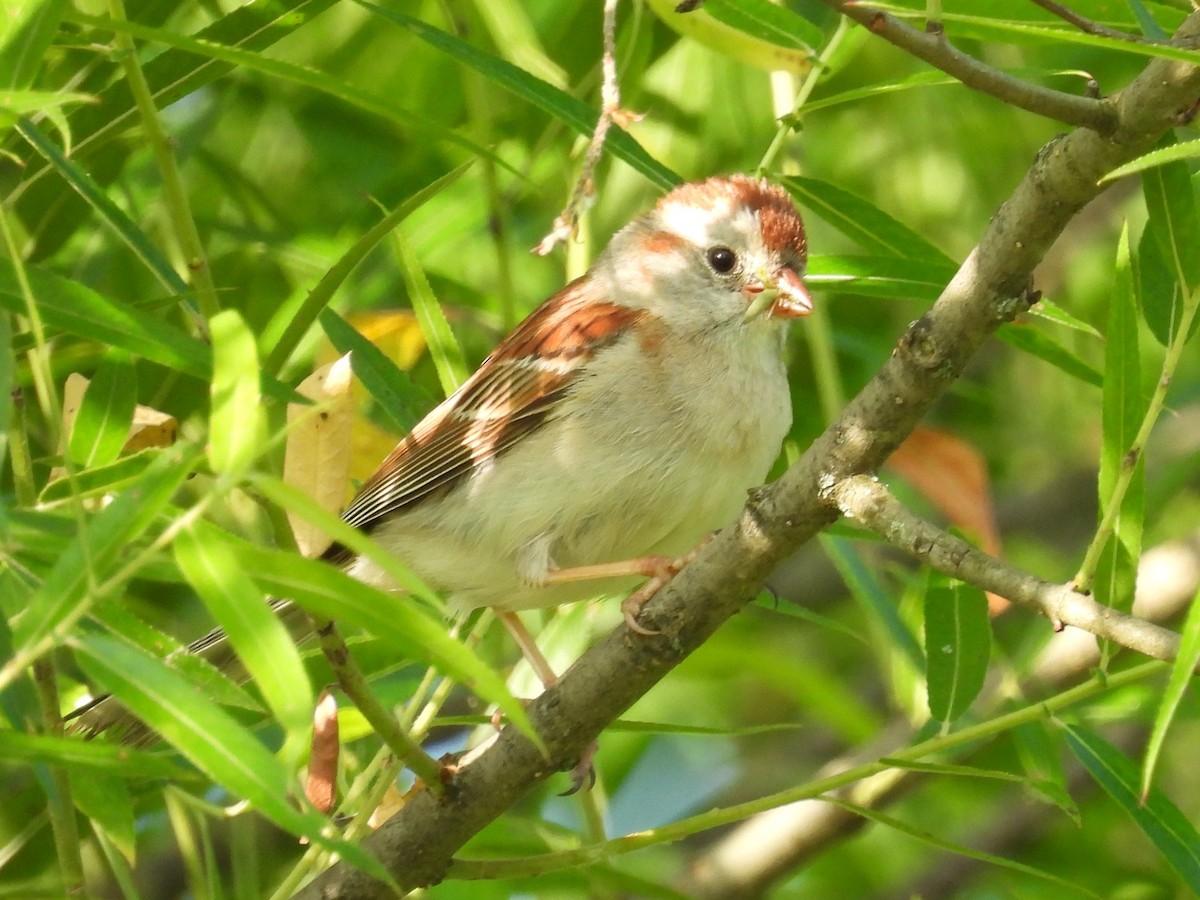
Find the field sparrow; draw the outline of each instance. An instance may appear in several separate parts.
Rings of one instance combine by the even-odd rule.
[[[810,313],[812,303],[802,282],[808,248],[801,218],[787,193],[764,181],[734,175],[679,186],[616,234],[588,272],[546,300],[507,337],[461,388],[424,418],[388,456],[343,513],[345,520],[370,534],[459,609],[494,607],[547,683],[555,678],[512,612],[630,589],[651,578],[623,607],[631,629],[648,633],[634,619],[642,602],[678,568],[672,562],[733,517],[745,502],[747,490],[765,479],[791,424],[791,400],[782,353],[786,320]],[[336,546],[325,556],[365,582],[387,586],[379,567]],[[226,642],[216,633],[192,646],[222,664],[233,661]],[[90,731],[105,728],[101,705],[83,714],[79,726]]]

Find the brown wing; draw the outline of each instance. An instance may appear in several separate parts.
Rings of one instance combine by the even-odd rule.
[[[642,312],[591,296],[583,280],[579,278],[548,299],[514,330],[455,393],[425,417],[379,466],[342,515],[349,524],[368,531],[386,516],[409,507],[456,484],[480,464],[496,456],[543,423],[570,384],[599,349],[615,340],[642,316]]]

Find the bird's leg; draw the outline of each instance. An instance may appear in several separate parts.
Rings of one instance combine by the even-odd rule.
[[[551,569],[545,576],[544,584],[558,584],[625,576],[643,576],[650,579],[623,601],[621,607],[625,623],[630,630],[648,637],[661,633],[638,624],[636,618],[643,606],[651,599],[686,565],[690,562],[711,539],[713,535],[708,535],[697,545],[681,557],[647,556],[627,560],[561,569]]]
[[[546,688],[551,686],[559,679],[550,664],[537,646],[535,639],[515,612],[496,610],[497,616],[516,642],[522,653]],[[596,778],[593,761],[599,745],[596,741],[592,741],[585,750],[579,761],[570,771],[572,786],[560,796],[569,796],[578,792],[586,782],[589,788],[595,784]]]
[[[534,638],[515,612],[496,610],[497,617],[509,632],[538,677],[546,688],[555,683],[558,677],[538,647]]]

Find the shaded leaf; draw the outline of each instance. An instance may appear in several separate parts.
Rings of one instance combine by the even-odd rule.
[[[1065,732],[1068,745],[1078,760],[1107,794],[1127,813],[1193,893],[1200,894],[1200,836],[1195,827],[1159,789],[1151,788],[1144,798],[1140,794],[1138,773],[1135,766],[1122,753],[1095,734],[1076,727],[1066,726]]]
[[[953,260],[919,234],[864,199],[830,183],[818,179],[795,176],[779,178],[781,185],[788,189],[803,208],[815,214],[855,242],[869,253],[928,261],[942,266],[957,267]]]
[[[1182,630],[1178,655],[1172,664],[1171,673],[1156,712],[1153,727],[1147,743],[1141,778],[1141,797],[1147,796],[1152,788],[1155,769],[1169,729],[1188,689],[1194,683],[1196,670],[1200,665],[1200,591],[1191,601]]]
[[[1029,325],[1006,323],[996,331],[996,337],[1008,345],[1041,359],[1078,381],[1097,387],[1103,384],[1103,375],[1087,362],[1043,332]]]
[[[927,663],[928,699],[931,715],[947,727],[967,711],[984,684],[991,647],[991,631],[986,597],[980,589],[934,573],[925,595],[925,648]]]

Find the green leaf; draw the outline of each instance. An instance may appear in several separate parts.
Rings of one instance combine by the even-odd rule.
[[[330,341],[340,354],[350,353],[353,372],[391,421],[399,433],[408,433],[434,404],[432,398],[389,358],[334,311],[325,308],[319,316],[320,323]]]
[[[1170,146],[1160,147],[1110,171],[1099,180],[1101,184],[1134,174],[1144,172],[1155,167],[1175,162],[1183,162],[1200,156],[1200,139],[1171,144]]]
[[[239,567],[235,555],[224,541],[225,531],[199,520],[180,532],[174,542],[175,557],[180,568],[228,639],[278,721],[290,732],[302,732],[310,726],[314,704],[313,691],[295,644],[248,574]]]
[[[151,316],[132,307],[109,299],[78,282],[29,266],[25,270],[45,325],[90,341],[103,343],[206,380],[211,370],[208,349],[199,341]],[[25,314],[24,302],[11,263],[0,259],[0,308],[21,315]]]
[[[9,729],[0,729],[0,758],[8,762],[30,765],[34,764],[59,765],[91,774],[98,773],[134,779],[165,779],[185,781],[195,776],[165,755],[100,741],[82,741],[77,738],[56,737],[43,734],[31,734]]]
[[[982,688],[986,676],[991,644],[991,633],[986,596],[981,589],[934,573],[925,594],[925,651],[927,662],[928,699],[931,715],[946,727],[966,712]]]
[[[1141,796],[1146,797],[1152,788],[1154,771],[1168,731],[1187,690],[1194,683],[1196,670],[1200,665],[1200,590],[1191,602],[1183,627],[1178,655],[1172,664],[1171,673],[1157,708],[1153,727],[1147,743],[1141,778]]]
[[[73,480],[65,477],[49,482],[39,496],[39,504],[51,504],[77,497],[81,499],[100,496],[132,485],[163,451],[158,448],[150,448],[122,457],[109,464],[88,469],[77,474]]]
[[[1070,795],[1062,760],[1061,741],[1056,741],[1046,721],[1036,721],[1017,726],[1011,733],[1018,756],[1031,781],[1039,785],[1038,792],[1064,811],[1076,825],[1082,825],[1082,818],[1077,804]]]
[[[206,775],[254,807],[284,829],[344,856],[349,862],[382,879],[389,878],[379,862],[356,845],[324,835],[326,820],[315,812],[297,812],[288,796],[290,772],[249,733],[198,691],[189,682],[152,655],[120,640],[91,632],[71,640],[84,671],[118,698],[127,708],[157,732]]]
[[[868,253],[886,256],[895,256],[936,263],[942,266],[957,267],[953,260],[923,237],[864,199],[830,183],[818,179],[789,176],[778,179],[804,209],[812,212],[857,243]]]
[[[134,367],[125,354],[113,351],[106,355],[89,383],[73,423],[67,450],[75,462],[86,468],[109,464],[118,457],[128,437],[137,400],[137,381]]]
[[[1006,323],[997,330],[996,337],[1008,345],[1041,359],[1073,378],[1096,387],[1102,387],[1103,375],[1088,363],[1048,335],[1029,324]]]
[[[116,636],[153,654],[182,675],[195,687],[215,702],[260,714],[264,713],[264,707],[241,686],[232,680],[237,674],[220,671],[201,654],[191,652],[189,647],[176,638],[151,625],[133,613],[117,598],[108,598],[96,604],[89,617]]]
[[[1096,735],[1079,728],[1066,726],[1065,732],[1068,745],[1078,760],[1102,788],[1132,819],[1194,894],[1200,894],[1200,834],[1193,825],[1160,790],[1152,787],[1144,797],[1139,793],[1139,777],[1135,766],[1118,750]]]
[[[1098,339],[1104,338],[1100,332],[1090,324],[1074,316],[1047,298],[1043,297],[1030,310],[1030,315],[1073,329]]]
[[[199,454],[191,445],[181,443],[157,458],[135,485],[118,496],[89,522],[59,557],[35,594],[15,630],[19,653],[26,652],[56,631],[61,637],[98,598],[97,581],[111,576],[110,568],[133,541],[139,539],[170,501],[175,491],[191,472]]]
[[[1185,295],[1200,284],[1200,256],[1196,252],[1196,242],[1200,234],[1193,183],[1188,166],[1181,161],[1167,162],[1144,173],[1142,177],[1143,192],[1149,215],[1148,227],[1152,230],[1163,254],[1176,278],[1183,283]]]
[[[503,60],[488,54],[453,36],[421,21],[363,0],[354,0],[361,6],[408,29],[429,44],[480,72],[499,86],[528,101],[583,135],[591,136],[598,113],[585,103]],[[622,129],[610,129],[604,150],[627,163],[661,189],[669,189],[683,181],[677,174],[650,156],[647,151]]]
[[[11,323],[11,318],[7,315],[0,315],[0,467],[3,466],[9,431],[14,370],[15,366],[15,353]]]
[[[469,687],[485,700],[497,704],[516,726],[539,747],[544,746],[533,730],[523,705],[512,697],[501,678],[465,645],[451,636],[443,623],[437,621],[408,598],[367,585],[326,563],[256,546],[227,534],[226,541],[240,564],[260,586],[275,596],[291,599],[301,606],[328,618],[349,623],[390,642],[409,657],[426,663]]]
[[[811,287],[872,297],[929,302],[936,300],[957,269],[952,264],[890,256],[817,255],[810,257],[805,282]]]
[[[414,313],[421,328],[431,356],[435,364],[443,391],[449,397],[470,375],[461,347],[456,339],[413,251],[401,232],[395,231],[392,236]]]
[[[1130,461],[1127,457],[1134,444],[1149,403],[1143,395],[1138,339],[1138,318],[1133,289],[1128,231],[1125,227],[1119,243],[1108,315],[1102,414],[1102,442],[1098,485],[1101,516],[1110,508],[1119,477]],[[1131,610],[1137,573],[1137,563],[1141,556],[1145,493],[1145,460],[1140,457],[1132,462],[1136,467],[1097,570],[1094,591],[1098,602],[1125,611]]]
[[[255,339],[238,312],[234,310],[223,310],[210,321],[213,346],[213,378],[211,388],[211,412],[208,447],[208,458],[215,472],[242,472],[250,466],[262,446],[265,432],[265,417],[261,401],[258,357]]]
[[[440,615],[445,615],[444,602],[399,559],[361,530],[350,525],[342,518],[324,509],[307,494],[280,479],[260,473],[253,477],[254,486],[272,502],[314,524],[334,541],[376,564],[382,572],[411,596],[420,600]]]
[[[784,7],[775,6],[762,0],[741,0],[735,3],[724,0],[711,0],[698,9],[683,13],[677,11],[678,0],[649,0],[648,6],[666,25],[684,37],[695,41],[730,59],[767,71],[783,71],[802,74],[812,69],[814,54],[809,47],[821,44],[823,36],[811,23]]]
[[[1161,344],[1168,345],[1180,327],[1184,299],[1200,286],[1200,255],[1195,251],[1200,244],[1200,217],[1197,212],[1194,187],[1186,163],[1171,162],[1147,171],[1142,177],[1148,220],[1139,249],[1139,266],[1145,266],[1155,282],[1143,282],[1140,300],[1147,323]],[[1160,265],[1165,271],[1156,271]]]
[[[23,88],[32,83],[58,30],[60,20],[70,4],[67,0],[40,0],[40,2],[28,2],[5,6],[5,31],[0,48],[0,88]]]

